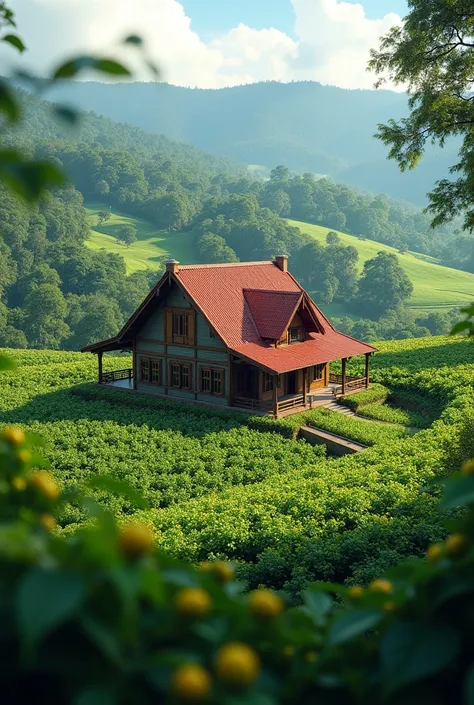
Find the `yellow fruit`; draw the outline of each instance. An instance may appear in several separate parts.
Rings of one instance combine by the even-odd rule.
[[[369,584],[369,590],[373,592],[377,592],[381,593],[390,594],[393,590],[393,586],[391,582],[385,579],[376,579]]]
[[[130,523],[121,527],[118,538],[119,546],[123,553],[129,557],[137,557],[144,554],[152,552],[154,543],[153,533],[150,527],[141,523]]]
[[[216,671],[220,679],[231,685],[238,687],[250,686],[258,677],[260,672],[260,660],[258,655],[251,647],[246,644],[238,642],[233,642],[225,645],[218,651],[216,662]]]
[[[295,647],[292,645],[286,645],[283,649],[283,654],[285,657],[290,658],[294,656],[295,651]]]
[[[234,570],[232,566],[229,562],[221,561],[217,561],[212,563],[212,573],[222,582],[226,582],[230,580],[234,577]]]
[[[467,550],[469,543],[468,537],[462,534],[456,533],[447,537],[445,541],[445,548],[447,556],[456,556],[461,554]]]
[[[47,499],[54,500],[58,498],[60,494],[60,488],[52,476],[47,471],[36,471],[29,476],[29,485],[45,496]]]
[[[2,436],[4,440],[14,446],[20,446],[24,444],[25,440],[25,434],[20,428],[11,426],[12,427],[6,427],[3,431]]]
[[[309,651],[305,656],[305,661],[309,663],[313,663],[317,661],[319,657],[318,653],[314,651]]]
[[[383,604],[383,610],[388,613],[393,613],[397,611],[398,610],[398,606],[395,602],[391,601],[388,601]]]
[[[187,664],[178,667],[172,676],[171,685],[173,693],[180,699],[184,701],[191,702],[201,701],[207,698],[211,689],[211,679],[208,671],[198,664]]]
[[[426,553],[427,559],[431,562],[436,562],[442,558],[443,554],[443,549],[441,544],[433,544],[428,548]]]
[[[48,531],[52,531],[56,525],[56,519],[50,514],[43,514],[39,517],[39,521],[42,526]]]
[[[26,449],[23,449],[18,452],[17,456],[18,460],[20,460],[21,463],[26,464],[30,462],[32,458],[32,455],[30,451]]]
[[[352,586],[349,590],[349,595],[354,599],[359,599],[364,593],[364,589],[360,586]]]
[[[182,588],[176,595],[174,599],[174,604],[177,611],[180,614],[187,617],[199,617],[209,612],[211,605],[211,599],[209,594],[201,588]]]
[[[25,478],[24,478],[20,476],[14,476],[12,480],[12,484],[14,488],[18,491],[22,491],[25,490],[27,484]]]
[[[473,475],[474,473],[474,459],[469,459],[471,460],[468,460],[463,464],[461,469],[463,473],[469,475]]]
[[[250,604],[252,612],[257,616],[266,619],[273,619],[279,616],[282,612],[284,608],[284,604],[281,598],[272,591],[267,589],[253,591],[250,597]]]

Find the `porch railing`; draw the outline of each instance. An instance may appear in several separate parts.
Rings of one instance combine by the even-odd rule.
[[[101,383],[106,384],[110,384],[116,381],[123,380],[132,380],[133,371],[130,367],[129,369],[116,370],[108,372],[103,372],[101,376]]]
[[[243,398],[236,397],[232,401],[232,405],[237,407],[255,411],[273,413],[274,409],[273,400],[263,400]],[[296,395],[278,401],[278,412],[283,412],[293,408],[304,406],[304,395]]]
[[[265,411],[269,412],[273,410],[273,404],[271,401],[245,398],[236,397],[232,399],[232,405],[241,408],[258,411]]]
[[[345,394],[347,394],[366,387],[366,377],[355,377],[346,375],[345,384]],[[342,383],[343,379],[342,375],[338,373],[334,373],[330,372],[329,377],[329,384],[335,384],[342,388]]]
[[[293,408],[297,407],[304,406],[304,395],[298,395],[278,402],[278,412],[286,411]]]

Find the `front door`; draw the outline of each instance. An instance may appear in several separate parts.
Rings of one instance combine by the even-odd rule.
[[[259,373],[258,369],[252,366],[243,364],[237,366],[237,396],[246,398],[255,399],[259,399]]]
[[[297,379],[297,375],[296,371],[292,371],[287,373],[287,394],[296,394]]]

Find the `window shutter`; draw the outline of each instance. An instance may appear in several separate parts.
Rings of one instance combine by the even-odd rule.
[[[173,312],[170,310],[166,310],[165,321],[165,338],[166,342],[170,343],[172,342],[173,322]]]

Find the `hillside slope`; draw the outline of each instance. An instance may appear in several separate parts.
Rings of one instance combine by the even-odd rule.
[[[190,232],[181,233],[158,230],[148,221],[113,210],[110,219],[101,225],[97,225],[97,212],[107,207],[99,203],[87,203],[86,207],[91,228],[90,236],[85,243],[90,249],[97,250],[104,249],[108,252],[119,254],[124,258],[128,274],[139,270],[148,269],[154,270],[159,269],[164,259],[171,257],[187,263],[194,263],[193,236]],[[137,229],[137,241],[128,247],[116,240],[119,227],[132,223]]]
[[[129,273],[142,269],[158,269],[167,257],[172,257],[184,263],[190,264],[197,262],[193,244],[193,236],[191,232],[170,232],[157,230],[147,221],[113,210],[111,218],[101,226],[97,226],[97,212],[105,206],[99,203],[87,203],[91,234],[85,244],[92,249],[102,249],[122,255]],[[463,305],[474,298],[474,274],[438,265],[434,259],[410,252],[402,254],[393,248],[371,240],[362,240],[354,236],[339,232],[343,244],[355,246],[359,254],[359,269],[361,270],[365,261],[374,257],[382,250],[395,253],[414,286],[414,292],[409,306],[416,312],[429,312],[433,310],[446,310]],[[328,228],[291,220],[286,221],[324,245]],[[118,243],[115,237],[119,226],[132,222],[137,229],[137,240],[130,248]],[[348,313],[340,303],[322,307],[329,315],[342,316]]]
[[[437,179],[444,176],[456,157],[456,142],[448,143],[444,150],[429,147],[423,161],[415,171],[401,174],[395,164],[387,159],[387,148],[373,137],[378,124],[407,114],[407,96],[389,91],[347,90],[311,82],[284,83],[270,82],[214,90],[192,89],[163,84],[141,83],[104,84],[92,82],[79,82],[57,87],[51,94],[52,98],[65,100],[86,110],[92,110],[118,121],[126,122],[173,139],[190,143],[200,148],[244,163],[272,168],[278,164],[286,164],[291,169],[329,175],[339,181],[377,192],[385,192],[418,204],[424,204],[426,193]]]
[[[361,270],[365,261],[374,257],[382,250],[396,254],[401,265],[413,284],[414,290],[408,305],[417,312],[448,309],[464,305],[474,298],[474,274],[439,265],[433,259],[414,253],[407,252],[402,254],[393,248],[371,240],[362,240],[354,236],[339,232],[342,244],[355,246],[359,254],[359,269]],[[325,244],[328,228],[301,222],[289,220],[290,224],[295,226],[321,243]],[[339,307],[336,315],[342,315]]]

